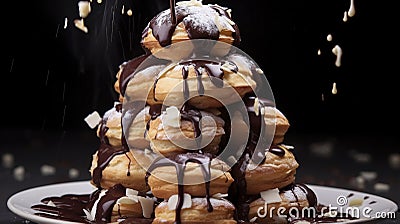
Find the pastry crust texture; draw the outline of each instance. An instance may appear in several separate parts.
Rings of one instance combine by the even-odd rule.
[[[207,203],[205,198],[192,198],[192,206],[181,210],[181,223],[190,224],[198,224],[202,223],[209,224],[236,224],[237,222],[233,219],[235,207],[228,200],[210,198],[210,201],[213,208],[213,212],[208,212],[207,207]],[[164,223],[173,224],[175,221],[175,210],[170,210],[166,201],[164,201],[157,206],[155,210],[155,218],[152,224],[166,224]]]
[[[296,160],[292,152],[291,152],[285,147],[280,147],[285,151],[285,155],[282,157],[268,151],[265,153],[266,157],[264,162],[256,166],[250,163],[246,171],[245,176],[247,184],[247,194],[251,195],[258,194],[263,191],[275,188],[281,188],[286,186],[294,182],[295,178],[296,170],[299,165]]]
[[[150,156],[144,152],[136,150],[134,156],[131,151],[124,154],[114,156],[111,160],[107,166],[102,172],[102,176],[100,184],[103,189],[107,189],[117,184],[121,184],[125,187],[137,190],[141,192],[147,192],[149,189],[145,182],[146,169],[141,165],[144,164],[150,164],[151,162],[152,156]],[[92,157],[92,163],[89,171],[93,176],[93,170],[97,167],[97,163],[98,157],[97,158],[97,151]],[[137,159],[141,161],[140,165],[137,161]],[[90,181],[94,186],[93,180]]]
[[[177,175],[175,167],[171,166],[165,166],[163,167],[159,167],[154,170],[148,180],[148,183],[154,196],[161,198],[167,199],[171,196],[178,193]],[[230,168],[223,161],[216,159],[211,160],[210,172],[211,176],[210,187],[210,196],[219,193],[226,194],[233,180],[232,175],[228,172]],[[199,164],[190,162],[188,162],[184,174],[184,192],[194,196],[206,196],[206,188],[203,173]]]

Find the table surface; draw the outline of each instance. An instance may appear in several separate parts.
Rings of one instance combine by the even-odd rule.
[[[395,142],[394,138],[378,136],[320,135],[288,132],[284,142],[289,145],[295,146],[295,155],[300,166],[297,171],[296,181],[305,183],[343,188],[366,192],[388,198],[400,205],[400,179],[399,170],[388,165],[389,155],[395,152],[395,148],[399,148],[400,144]],[[0,202],[0,223],[27,223],[28,221],[21,218],[12,213],[7,207],[6,202],[10,196],[22,190],[42,185],[90,179],[89,170],[92,155],[97,149],[99,142],[93,130],[83,131],[66,131],[0,130],[1,137],[7,136],[0,145],[0,155],[11,153],[14,157],[14,165],[10,168],[0,166]],[[366,181],[361,185],[356,180],[362,171],[374,172],[378,175],[374,180]],[[13,175],[13,167],[24,166],[26,172],[23,180],[16,180]],[[41,166],[47,164],[57,169],[54,175],[43,175],[40,170]],[[368,223],[400,223],[400,213],[397,211],[395,219],[375,220]],[[390,189],[383,191],[374,190],[374,184],[378,182],[388,184]],[[79,170],[79,176],[72,179],[68,174],[70,167]]]

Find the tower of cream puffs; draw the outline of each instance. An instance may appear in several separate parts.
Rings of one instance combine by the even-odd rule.
[[[171,2],[171,8],[161,12],[150,21],[144,31],[141,44],[147,53],[122,63],[116,76],[114,87],[120,99],[102,118],[97,130],[101,145],[94,155],[90,169],[91,183],[99,189],[92,194],[91,204],[87,210],[87,216],[95,221],[130,223],[228,223],[253,223],[278,222],[273,215],[259,217],[260,208],[281,207],[289,208],[315,206],[317,202],[315,195],[306,185],[295,183],[296,170],[299,166],[293,153],[294,147],[284,143],[284,137],[290,125],[283,113],[276,108],[272,98],[256,96],[255,89],[261,88],[259,79],[264,73],[243,54],[230,53],[230,46],[237,46],[241,41],[238,27],[232,18],[230,9],[214,4],[203,4],[198,0]],[[214,40],[213,46],[206,48],[213,57],[199,59],[192,56],[200,47],[195,40]],[[229,140],[245,142],[240,146],[229,144]],[[227,147],[233,156],[221,156]],[[112,202],[107,204],[107,195],[114,195]],[[101,210],[106,205],[110,208],[108,212]],[[234,111],[242,105],[245,109]],[[184,45],[178,43],[193,43]]]

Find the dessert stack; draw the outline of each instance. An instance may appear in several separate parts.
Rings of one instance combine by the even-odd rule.
[[[84,207],[85,219],[97,223],[119,222],[124,223],[211,223],[266,223],[287,222],[287,218],[282,220],[275,211],[283,207],[286,215],[290,208],[303,208],[317,205],[316,196],[306,185],[295,183],[296,170],[299,166],[293,153],[294,147],[284,144],[284,137],[290,125],[287,119],[275,106],[272,95],[268,91],[263,72],[247,55],[236,48],[241,40],[238,26],[232,19],[230,9],[214,4],[203,4],[198,0],[177,2],[171,1],[171,7],[161,12],[150,21],[143,33],[141,44],[146,53],[121,64],[114,87],[119,96],[119,101],[103,115],[97,129],[97,134],[100,140],[100,148],[94,153],[90,171],[92,184],[98,189],[90,195]]]

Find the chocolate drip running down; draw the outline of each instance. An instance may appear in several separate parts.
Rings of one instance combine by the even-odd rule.
[[[245,151],[236,164],[232,167],[231,171],[234,181],[231,186],[229,190],[230,200],[235,204],[236,208],[236,213],[235,215],[237,220],[243,222],[249,222],[248,216],[249,212],[249,205],[253,200],[260,196],[252,196],[247,194],[247,182],[245,178],[246,170],[250,161],[251,163],[252,152],[246,147]],[[285,154],[285,150],[280,147],[282,146],[271,146],[268,151],[282,158]]]
[[[201,168],[203,175],[205,183],[206,191],[207,208],[210,213],[214,210],[210,201],[210,192],[211,170],[210,170],[212,155],[210,154],[186,153],[184,154],[179,154],[172,156],[168,157],[160,157],[156,158],[148,168],[145,179],[147,185],[148,183],[148,179],[152,171],[159,167],[170,166],[174,166],[176,170],[178,183],[178,201],[175,210],[175,224],[181,224],[181,211],[184,201],[184,174],[187,163],[191,162],[199,164]]]
[[[198,147],[200,146],[202,139],[200,123],[201,121],[202,115],[200,111],[194,107],[189,105],[190,104],[184,104],[181,109],[180,112],[181,118],[182,120],[186,120],[191,122],[194,128],[195,134],[195,139]]]
[[[214,61],[210,60],[196,59],[192,59],[194,60],[189,60],[181,62],[176,66],[182,66],[182,78],[184,82],[183,85],[183,93],[185,101],[189,99],[190,93],[188,86],[187,80],[189,75],[189,67],[193,67],[195,71],[197,79],[197,91],[200,96],[204,95],[204,86],[202,82],[202,71],[204,70],[209,77],[213,85],[219,88],[222,88],[224,84],[223,81],[224,71],[222,67],[224,63],[230,63],[231,72],[237,73],[238,69],[237,65],[232,62],[227,61],[219,62]],[[156,97],[156,89],[158,81],[161,77],[159,77],[154,81],[153,92],[153,97],[155,101],[158,101]]]
[[[162,47],[170,45],[172,41],[172,37],[177,25],[182,22],[190,39],[205,39],[218,40],[220,33],[218,27],[215,23],[214,18],[209,11],[214,10],[220,16],[226,17],[231,22],[231,18],[227,10],[229,9],[215,5],[201,6],[203,7],[200,11],[198,6],[181,6],[179,5],[175,7],[175,0],[170,0],[170,13],[164,12],[160,13],[150,21],[147,27],[143,32],[142,37],[147,37],[148,29],[151,28],[154,36]],[[233,23],[232,28],[236,31],[231,34],[234,39],[233,44],[237,46],[240,42],[240,36],[238,26]],[[208,25],[206,30],[203,25]],[[206,22],[208,24],[202,24]]]
[[[140,56],[123,63],[121,66],[122,71],[121,72],[119,79],[119,84],[120,94],[123,95],[125,94],[126,89],[129,82],[134,76],[136,73],[137,68],[139,67],[142,62],[150,56],[150,54],[145,54]]]
[[[97,152],[97,167],[93,171],[92,180],[96,187],[101,188],[101,184],[102,174],[103,170],[107,167],[110,162],[115,156],[129,152],[129,148],[126,145],[124,137],[122,137],[122,146],[111,146],[106,135],[108,128],[106,125],[108,118],[104,117],[100,125],[99,138],[100,136],[100,146]],[[116,108],[119,113],[122,109],[122,104],[117,104]],[[127,171],[127,175],[129,176],[130,164],[132,162],[129,162]],[[130,160],[128,156],[126,157]]]

